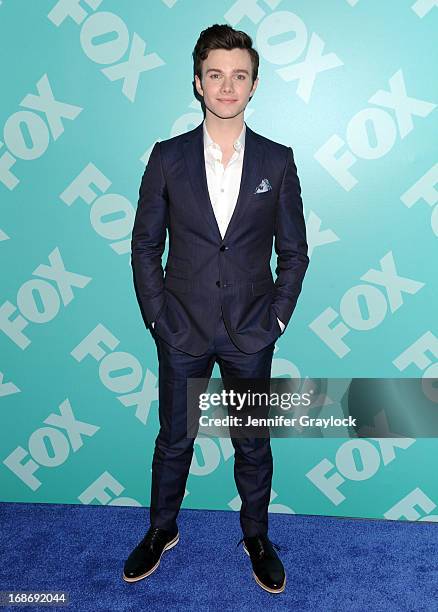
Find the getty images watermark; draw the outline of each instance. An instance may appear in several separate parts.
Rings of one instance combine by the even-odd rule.
[[[360,378],[338,379],[298,379],[294,378],[244,379],[228,378],[220,379],[189,378],[187,382],[187,437],[194,438],[198,435],[228,437],[329,437],[347,438],[368,437],[394,438],[399,437],[435,437],[438,433],[438,379],[399,378],[393,379]]]

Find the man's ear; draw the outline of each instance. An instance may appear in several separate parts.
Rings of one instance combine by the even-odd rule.
[[[201,81],[198,76],[199,75],[195,75],[195,86],[197,91],[199,95],[203,97],[203,91]]]

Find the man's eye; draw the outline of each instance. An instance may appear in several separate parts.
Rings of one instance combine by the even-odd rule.
[[[218,74],[214,74],[210,75],[211,77],[212,78],[219,76]]]

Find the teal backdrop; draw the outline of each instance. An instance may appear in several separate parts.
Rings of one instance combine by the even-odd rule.
[[[130,240],[141,178],[154,142],[194,129],[203,119],[200,103],[194,98],[191,54],[200,31],[214,23],[226,23],[248,32],[260,55],[260,84],[244,115],[252,130],[293,148],[302,188],[311,260],[298,305],[285,333],[277,342],[271,375],[281,377],[438,377],[437,281],[438,199],[437,124],[438,83],[436,78],[438,10],[435,0],[294,0],[214,0],[200,3],[196,0],[70,0],[4,0],[0,3],[1,73],[0,192],[1,297],[0,304],[1,501],[149,506],[153,446],[158,431],[157,356],[153,339],[144,326],[134,292],[130,262]],[[438,520],[437,439],[350,439],[323,437],[319,439],[273,439],[274,473],[270,512],[413,520]],[[238,510],[241,503],[233,480],[233,452],[230,439],[197,439],[183,507]]]

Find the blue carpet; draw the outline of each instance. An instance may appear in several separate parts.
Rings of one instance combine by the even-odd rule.
[[[438,527],[436,523],[354,519],[311,516],[270,514],[270,539],[282,547],[278,553],[284,564],[287,576],[286,591],[276,595],[265,592],[254,582],[249,558],[237,543],[241,536],[238,513],[230,511],[181,510],[178,519],[180,543],[162,556],[160,567],[149,577],[135,584],[125,583],[121,577],[124,560],[148,529],[148,509],[135,507],[0,503],[1,564],[0,569],[0,590],[64,590],[70,594],[69,607],[36,606],[0,608],[6,610],[123,611],[159,610],[174,611],[199,610],[251,612],[270,609],[275,610],[324,612],[431,611],[438,611]]]

